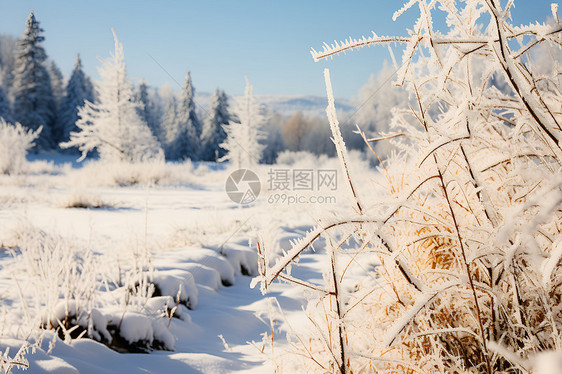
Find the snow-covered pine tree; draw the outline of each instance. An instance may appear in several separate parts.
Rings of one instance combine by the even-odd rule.
[[[204,123],[201,136],[202,151],[201,152],[201,159],[207,161],[216,161],[225,156],[225,151],[221,146],[227,136],[223,126],[229,125],[230,117],[228,110],[228,100],[225,92],[218,89],[213,94],[211,99],[210,112]]]
[[[59,68],[53,60],[50,60],[47,65],[47,69],[51,80],[51,85],[53,93],[55,100],[59,105],[64,95],[64,78],[62,73]]]
[[[54,144],[58,144],[62,139],[63,133],[63,129],[62,124],[60,120],[60,113],[61,105],[64,94],[64,78],[61,71],[53,60],[50,60],[47,65],[47,69],[50,78],[53,95],[55,102],[55,117],[52,134]]]
[[[177,100],[174,94],[171,90],[169,86],[165,85],[161,91],[162,104],[163,108],[161,118],[160,116],[161,138],[161,143],[163,144],[166,157],[166,159],[174,159],[174,151],[173,146],[178,130],[177,107]]]
[[[12,113],[9,100],[4,91],[2,87],[0,85],[0,118],[2,118],[7,122],[12,123],[13,121]]]
[[[111,57],[104,60],[99,70],[101,80],[97,87],[97,99],[95,104],[87,100],[85,104],[77,113],[80,118],[76,124],[79,130],[70,133],[70,141],[61,144],[62,148],[78,147],[82,153],[81,160],[90,152],[96,148],[102,160],[133,162],[162,158],[162,149],[146,124],[138,115],[140,104],[133,100],[133,92],[131,83],[127,76],[122,44],[119,41],[114,31],[115,50]]]
[[[226,140],[220,146],[228,152],[221,160],[229,160],[237,168],[248,168],[260,161],[264,147],[260,142],[265,136],[260,128],[263,121],[263,112],[253,96],[253,88],[250,84],[247,78],[245,78],[246,82],[245,95],[237,100],[233,114],[237,117],[237,121],[232,121],[227,125],[223,125],[227,135]]]
[[[43,129],[36,143],[39,148],[48,149],[54,145],[52,135],[56,112],[56,106],[49,75],[44,63],[47,58],[45,51],[41,44],[44,40],[42,34],[43,30],[40,26],[32,11],[26,21],[26,29],[23,35],[18,41],[16,57],[13,93],[14,101],[14,116],[16,120],[26,127],[34,130],[43,125]]]
[[[160,124],[157,117],[157,109],[155,104],[150,98],[148,89],[149,89],[147,82],[143,79],[142,79],[137,87],[135,95],[137,100],[141,105],[139,109],[139,115],[146,123],[155,137],[160,140],[161,136],[161,131]]]
[[[93,102],[94,100],[94,90],[92,82],[84,72],[82,66],[80,56],[78,53],[76,60],[71,76],[65,88],[65,94],[62,100],[60,108],[60,114],[59,118],[62,129],[62,141],[68,141],[70,138],[70,133],[73,131],[77,131],[76,123],[78,120],[78,112],[80,107],[84,106],[86,101]]]
[[[172,146],[174,159],[180,159],[189,158],[193,160],[199,158],[200,144],[199,139],[201,132],[201,125],[197,116],[194,98],[195,91],[192,85],[190,71],[188,71],[186,77],[177,111],[178,130],[175,135]]]

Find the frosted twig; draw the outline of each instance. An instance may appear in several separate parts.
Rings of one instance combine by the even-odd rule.
[[[347,160],[347,151],[339,126],[339,122],[337,118],[333,93],[329,71],[329,69],[324,69],[324,75],[328,100],[328,104],[326,111],[330,124],[333,140],[336,147],[337,153],[347,180],[351,192],[354,198],[359,214],[363,214],[363,209],[358,196],[351,177]]]

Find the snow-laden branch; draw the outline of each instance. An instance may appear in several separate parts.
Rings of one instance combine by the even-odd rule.
[[[326,110],[332,134],[332,139],[336,147],[338,158],[341,163],[342,169],[345,173],[346,180],[349,188],[353,196],[355,204],[359,214],[363,214],[363,208],[358,196],[351,177],[349,167],[347,162],[348,158],[345,143],[341,134],[339,123],[337,116],[329,71],[329,69],[324,69],[324,74],[328,100],[328,105]]]
[[[395,340],[396,340],[407,325],[416,317],[419,312],[431,302],[441,293],[449,289],[460,285],[459,280],[454,282],[450,282],[443,285],[438,289],[432,290],[428,290],[418,296],[413,306],[397,320],[387,332],[384,342],[384,346],[391,346]]]
[[[364,36],[358,39],[350,38],[340,42],[336,41],[332,44],[324,43],[321,51],[316,51],[313,47],[311,50],[311,54],[315,62],[346,51],[348,50],[359,49],[363,47],[378,44],[389,44],[406,43],[410,41],[409,37],[378,36],[372,31],[373,36],[367,37]]]

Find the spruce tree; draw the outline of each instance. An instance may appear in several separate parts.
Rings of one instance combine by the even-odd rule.
[[[201,159],[207,161],[215,161],[223,157],[226,152],[220,145],[225,141],[227,135],[223,127],[228,124],[230,120],[230,116],[228,112],[228,103],[226,94],[222,91],[217,89],[214,93],[211,99],[210,114],[206,119],[202,130],[201,139],[202,146]]]
[[[54,61],[51,60],[48,64],[48,72],[50,77],[53,94],[56,103],[59,105],[64,95],[64,78],[59,68]]]
[[[56,117],[56,106],[49,75],[44,63],[47,58],[45,51],[41,44],[44,40],[43,32],[32,11],[27,19],[25,32],[18,41],[13,91],[14,103],[14,118],[27,128],[35,130],[42,126],[43,128],[36,143],[38,148],[49,149],[54,145],[52,134]]]
[[[71,131],[77,131],[78,129],[75,125],[79,118],[78,113],[80,107],[84,106],[86,101],[93,102],[94,100],[94,92],[92,82],[83,71],[80,55],[77,55],[75,65],[69,80],[65,88],[65,94],[62,100],[60,108],[60,122],[62,130],[62,134],[61,141],[69,141]]]
[[[172,147],[174,158],[179,160],[184,158],[197,159],[199,155],[200,147],[199,139],[201,131],[201,126],[196,113],[194,98],[195,92],[191,80],[190,72],[188,70],[182,91],[177,113],[178,126],[178,130],[175,136]]]
[[[137,87],[136,94],[136,100],[141,106],[139,109],[139,115],[146,123],[155,137],[160,140],[162,135],[160,125],[158,119],[157,108],[155,104],[151,99],[148,91],[149,87],[144,79],[142,79]]]
[[[47,69],[49,74],[53,95],[55,102],[55,117],[52,134],[54,144],[58,144],[62,139],[63,133],[63,129],[62,124],[60,120],[60,114],[61,104],[64,94],[64,78],[60,70],[54,61],[51,60],[47,65]]]
[[[174,159],[174,148],[173,150],[174,141],[177,135],[178,130],[177,107],[177,100],[174,94],[170,91],[164,96],[163,111],[160,119],[161,135],[161,142],[164,146],[166,158],[171,160]]]

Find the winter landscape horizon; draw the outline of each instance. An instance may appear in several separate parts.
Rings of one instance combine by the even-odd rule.
[[[562,374],[562,27],[558,4],[551,1],[493,0],[411,0],[400,3],[377,1],[351,5],[336,1],[275,3],[254,1],[87,2],[51,1],[0,2],[0,373],[346,373],[449,373]]]

